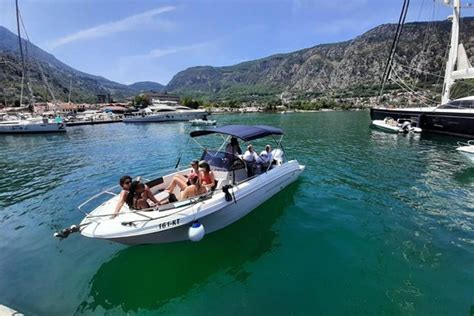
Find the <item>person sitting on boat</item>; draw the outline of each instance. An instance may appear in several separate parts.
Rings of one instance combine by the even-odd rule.
[[[267,170],[269,166],[272,162],[273,161],[272,152],[272,148],[271,146],[267,144],[265,147],[265,150],[262,151],[259,156],[257,162],[263,170]]]
[[[214,173],[211,171],[210,166],[207,162],[203,160],[199,164],[200,178],[202,185],[204,185],[208,190],[212,190],[215,189],[216,182]]]
[[[236,137],[232,137],[229,144],[227,144],[226,148],[226,152],[233,155],[241,155],[242,153],[240,146]]]
[[[147,197],[145,191],[145,184],[144,184],[136,180],[131,182],[129,190],[129,194],[127,195],[126,202],[128,205],[130,209],[141,210],[141,209],[145,209],[150,207],[149,203],[147,201]]]
[[[247,165],[247,173],[249,177],[254,175],[255,173],[256,165],[258,160],[258,156],[256,152],[254,151],[253,146],[252,144],[248,144],[247,151],[244,153],[243,158],[245,161]]]
[[[191,163],[191,167],[192,167],[188,175],[183,175],[179,174],[173,177],[173,178],[169,185],[166,189],[167,192],[173,193],[174,190],[177,185],[179,187],[181,191],[185,189],[189,184],[189,177],[194,174],[199,175],[199,165],[197,160],[193,160]]]
[[[195,196],[198,196],[203,194],[207,192],[207,191],[206,187],[202,185],[199,177],[197,174],[193,174],[189,176],[190,185],[185,188],[181,193],[181,199],[183,200],[191,198]]]
[[[116,206],[114,213],[111,217],[116,217],[125,203],[129,194],[130,187],[132,180],[131,176],[125,175],[120,178],[119,183],[122,189],[122,190],[119,195],[119,200]],[[148,186],[145,185],[144,192],[147,198],[154,202],[154,203],[159,204],[159,203],[156,199],[151,191]]]

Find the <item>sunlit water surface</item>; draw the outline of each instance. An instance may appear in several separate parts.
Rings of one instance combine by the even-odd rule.
[[[423,314],[468,315],[474,311],[474,169],[454,151],[457,138],[433,135],[409,137],[371,130],[368,112],[330,112],[297,114],[258,114],[215,116],[219,124],[267,124],[284,128],[287,157],[296,159],[307,166],[299,180],[239,221],[223,230],[206,236],[200,243],[182,242],[171,244],[128,247],[104,241],[87,239],[76,234],[61,242],[52,237],[53,231],[80,222],[82,215],[75,209],[81,202],[102,189],[116,184],[122,174],[145,175],[172,168],[183,151],[183,162],[199,155],[193,142],[188,143],[188,133],[196,128],[184,123],[133,125],[119,124],[73,127],[64,135],[0,136],[0,302],[30,315],[110,314],[171,314],[270,315],[274,314],[359,315]],[[265,143],[256,143],[259,150]]]

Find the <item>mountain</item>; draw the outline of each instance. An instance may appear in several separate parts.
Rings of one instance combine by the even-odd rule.
[[[143,82],[138,82],[128,85],[128,87],[138,92],[152,91],[159,92],[163,91],[165,88],[165,86],[159,83],[147,81],[141,81]]]
[[[236,99],[240,101],[262,101],[277,100],[283,97],[309,99],[323,95],[346,96],[372,95],[376,94],[396,28],[395,24],[385,24],[374,28],[352,40],[338,43],[319,45],[290,53],[273,55],[268,57],[231,66],[221,67],[202,66],[189,68],[176,74],[166,87],[168,91],[187,95],[198,96],[207,100],[222,101]],[[419,86],[440,88],[444,69],[444,64],[450,36],[451,23],[447,21],[406,23],[397,49],[395,73]],[[462,20],[461,39],[464,43],[468,56],[474,56],[474,18],[466,18]],[[417,76],[411,69],[422,69],[425,73]]]
[[[60,100],[67,100],[69,92],[69,88],[71,83],[71,100],[74,102],[96,102],[97,99],[96,94],[105,94],[109,93],[115,100],[122,100],[136,94],[137,90],[132,87],[108,80],[102,77],[88,74],[77,70],[65,64],[33,44],[29,43],[22,39],[23,50],[27,49],[27,68],[30,74],[31,85],[35,96],[36,101],[42,101],[51,100],[51,96],[48,92],[40,71],[42,69],[49,85],[53,91],[56,98]],[[20,96],[22,71],[18,40],[18,36],[0,25],[0,85],[8,102],[11,103]],[[25,86],[24,96],[28,94]]]

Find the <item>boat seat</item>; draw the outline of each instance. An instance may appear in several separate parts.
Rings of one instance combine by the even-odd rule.
[[[155,197],[160,204],[168,201],[169,197],[169,192],[165,191],[163,191],[155,195]]]
[[[162,185],[164,182],[163,176],[159,178],[155,179],[145,183],[150,189],[153,194],[157,194],[160,190],[164,188]]]

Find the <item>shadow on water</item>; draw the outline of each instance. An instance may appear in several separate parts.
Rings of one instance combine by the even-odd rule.
[[[237,282],[246,283],[251,274],[245,270],[245,264],[256,261],[264,255],[279,246],[276,241],[278,233],[271,228],[282,215],[285,209],[295,204],[294,195],[298,189],[298,182],[291,185],[245,217],[233,225],[207,236],[200,243],[183,242],[168,244],[129,247],[116,253],[111,259],[100,267],[90,282],[90,291],[88,297],[76,308],[76,314],[95,312],[98,307],[107,310],[118,309],[124,312],[135,312],[146,310],[156,310],[175,299],[185,296],[193,289],[206,284],[211,277],[219,273],[223,273],[231,277]]]
[[[464,185],[469,185],[473,183],[474,183],[474,167],[470,166],[467,167],[462,169],[454,173],[453,177],[459,184]]]

